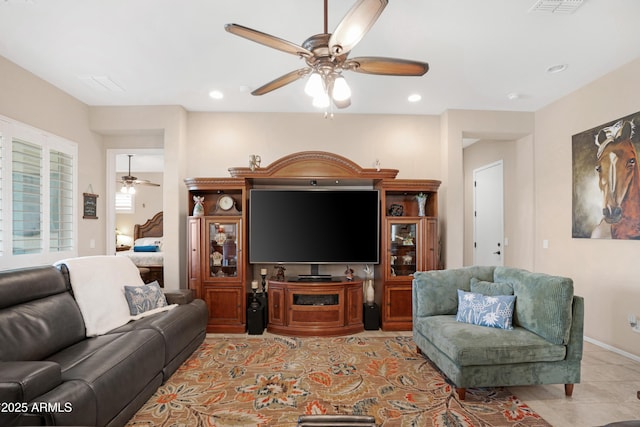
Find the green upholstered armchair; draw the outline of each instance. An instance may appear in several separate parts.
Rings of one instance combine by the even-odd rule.
[[[460,399],[465,399],[465,388],[474,387],[509,386],[540,384],[565,384],[565,395],[571,396],[574,384],[579,383],[583,343],[584,299],[573,294],[572,279],[506,267],[473,266],[464,268],[416,273],[413,282],[413,336],[420,352],[430,359],[456,387]],[[514,329],[503,329],[467,323],[456,320],[458,308],[458,290],[488,295],[513,294],[515,298],[512,323]]]

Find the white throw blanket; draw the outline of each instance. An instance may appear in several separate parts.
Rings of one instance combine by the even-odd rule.
[[[174,308],[176,304],[149,311],[137,316],[131,316],[123,289],[124,285],[133,286],[144,286],[138,269],[131,260],[125,257],[109,256],[90,256],[67,259],[57,262],[56,265],[64,264],[68,267],[74,296],[83,317],[86,329],[86,337],[101,335],[130,321],[149,315]]]

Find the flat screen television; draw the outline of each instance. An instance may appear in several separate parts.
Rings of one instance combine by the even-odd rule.
[[[250,193],[249,206],[249,263],[348,264],[375,264],[379,262],[380,233],[379,194],[378,190],[328,190],[252,189]]]

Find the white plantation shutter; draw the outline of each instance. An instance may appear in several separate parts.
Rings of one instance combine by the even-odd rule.
[[[73,249],[73,205],[73,162],[74,160],[72,156],[55,150],[50,150],[50,168],[49,172],[50,180],[50,238],[49,247],[50,251],[55,252],[67,251]]]
[[[135,195],[128,193],[123,193],[119,191],[115,193],[115,207],[116,213],[135,213],[134,205]]]
[[[13,255],[41,253],[43,245],[42,225],[42,160],[43,162],[42,147],[19,139],[14,138],[12,142],[12,181]]]
[[[4,117],[0,117],[0,268],[8,268],[51,263],[61,259],[77,256],[77,211],[77,144]]]

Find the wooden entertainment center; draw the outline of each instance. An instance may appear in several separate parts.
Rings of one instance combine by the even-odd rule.
[[[414,272],[438,268],[437,193],[440,181],[396,179],[397,169],[362,168],[350,160],[336,154],[319,151],[292,153],[263,168],[229,167],[230,178],[187,178],[189,213],[194,212],[197,198],[203,198],[203,215],[188,217],[187,227],[188,245],[188,284],[197,297],[205,300],[209,308],[208,332],[243,333],[247,328],[247,295],[251,294],[251,280],[258,280],[248,262],[248,222],[249,190],[254,187],[309,186],[311,181],[320,186],[366,186],[380,191],[381,211],[380,264],[375,267],[376,302],[381,308],[382,328],[386,330],[410,330],[412,325],[411,300],[411,283]],[[283,281],[268,277],[268,331],[278,334],[328,336],[352,334],[363,330],[363,281],[358,279],[309,282]],[[423,209],[419,209],[418,196],[424,196]]]

